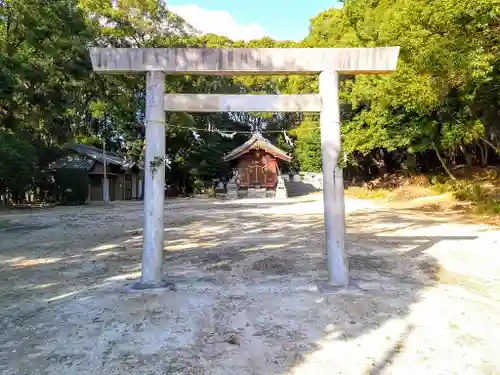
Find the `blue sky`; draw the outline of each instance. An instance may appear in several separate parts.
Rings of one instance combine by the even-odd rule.
[[[331,7],[340,7],[339,3],[334,0],[253,0],[249,2],[243,2],[236,0],[167,0],[167,5],[175,12],[181,15],[189,22],[202,31],[221,33],[233,38],[240,37],[247,39],[258,37],[262,34],[281,40],[286,39],[299,40],[307,35],[310,18]]]

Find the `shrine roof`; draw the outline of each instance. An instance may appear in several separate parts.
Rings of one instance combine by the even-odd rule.
[[[233,160],[238,158],[242,155],[252,150],[263,150],[282,160],[287,162],[291,161],[291,157],[286,152],[275,146],[271,142],[265,138],[259,133],[255,133],[250,139],[240,146],[236,148],[224,156],[224,161],[228,161]]]

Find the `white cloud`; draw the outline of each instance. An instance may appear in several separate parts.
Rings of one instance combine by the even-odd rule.
[[[194,4],[182,6],[170,6],[169,10],[177,14],[183,18],[196,29],[205,34],[210,33],[226,36],[233,40],[243,40],[247,41],[253,39],[259,39],[265,36],[264,29],[259,25],[255,23],[246,25],[237,23],[233,16],[227,12],[216,10],[209,10],[201,8]]]

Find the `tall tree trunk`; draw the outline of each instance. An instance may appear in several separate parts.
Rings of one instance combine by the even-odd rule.
[[[461,145],[459,147],[461,152],[463,153],[465,160],[467,165],[470,166],[472,165],[472,161],[473,157],[469,152],[468,153],[467,146]]]
[[[452,180],[456,180],[456,178],[451,172],[448,167],[447,167],[445,162],[441,156],[434,142],[433,143],[433,147],[439,160],[445,171]]]
[[[489,146],[495,150],[495,151],[499,156],[500,154],[500,148],[497,147],[489,141],[485,139],[482,140],[486,143],[485,144]]]
[[[381,149],[375,151],[375,155],[373,155],[373,161],[377,169],[379,174],[382,176],[386,174],[387,172],[387,167],[385,163],[383,150],[379,150]]]
[[[481,145],[481,141],[479,141],[478,144],[480,151],[481,159],[480,164],[481,162],[481,167],[486,167],[488,162],[488,147],[483,147],[483,145]]]

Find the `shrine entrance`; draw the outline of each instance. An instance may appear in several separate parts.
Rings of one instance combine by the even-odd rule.
[[[274,196],[275,194],[280,172],[279,163],[287,163],[291,161],[291,157],[284,151],[275,146],[268,140],[259,133],[255,133],[247,142],[233,150],[224,156],[223,160],[229,162],[235,176],[234,181],[237,187],[239,197],[248,196],[244,193],[249,189],[266,189],[267,193],[266,196]]]
[[[262,155],[260,151],[253,151],[248,154],[249,157],[246,163],[244,171],[240,168],[240,186],[244,187],[263,188],[274,188],[277,183],[278,168],[274,158],[268,154]]]
[[[339,74],[377,74],[396,70],[399,47],[379,48],[257,48],[216,49],[204,48],[169,48],[165,49],[141,48],[91,48],[90,53],[94,71],[102,73],[147,73],[146,109],[146,140],[144,206],[145,217],[144,228],[144,244],[141,279],[136,288],[153,288],[161,286],[163,277],[165,153],[165,111],[192,112],[320,112],[325,232],[325,243],[329,278],[328,283],[333,286],[346,286],[348,282],[348,268],[344,242],[345,225],[344,218],[344,197],[342,172],[338,164],[341,147],[339,95]],[[165,94],[165,74],[223,75],[250,74],[319,74],[319,94],[291,95]],[[250,163],[246,170],[248,184],[267,183],[267,175],[259,158],[254,158],[255,163]]]
[[[259,152],[252,152],[247,156],[249,156],[248,160],[245,160],[245,164],[243,168],[240,168],[240,187],[247,187],[260,188],[265,187],[266,183],[266,171],[268,166],[266,162],[262,160]],[[274,174],[276,175],[276,171]]]
[[[265,186],[266,180],[266,172],[267,166],[263,160],[260,160],[260,156],[258,152],[254,152],[255,157],[250,160],[246,165],[244,172],[241,173],[240,178],[240,185],[248,187],[260,188]]]

